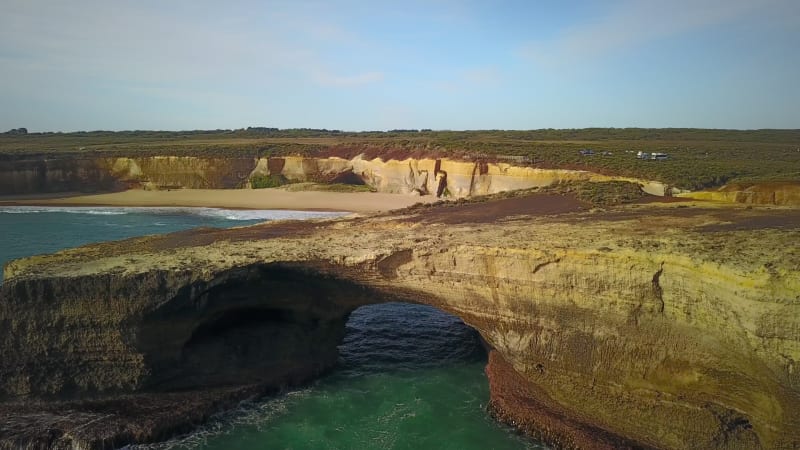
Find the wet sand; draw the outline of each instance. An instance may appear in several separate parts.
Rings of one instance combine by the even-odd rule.
[[[328,211],[343,211],[363,213],[379,212],[403,208],[422,202],[431,202],[437,200],[432,196],[417,196],[406,194],[373,193],[365,192],[346,193],[313,191],[291,192],[281,189],[180,189],[182,190],[159,191],[131,190],[112,193],[85,195],[42,197],[10,197],[0,198],[0,206],[17,206],[21,205],[42,206],[153,206],[170,207],[174,206],[193,207],[206,207],[244,209],[278,209]]]

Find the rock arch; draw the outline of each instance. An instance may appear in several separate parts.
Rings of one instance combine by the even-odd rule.
[[[141,384],[142,389],[175,390],[238,384],[263,384],[276,387],[295,384],[310,380],[329,369],[336,363],[337,348],[344,334],[344,326],[351,311],[364,305],[391,301],[392,297],[359,284],[287,265],[259,263],[224,271],[208,281],[195,282],[180,289],[177,294],[136,321],[129,345],[142,355],[149,375]]]
[[[743,209],[723,212],[726,225],[710,226],[719,210],[652,209],[648,217],[642,208],[619,211],[558,213],[545,217],[464,218],[466,223],[432,211],[300,225],[281,223],[227,230],[199,230],[90,246],[9,263],[0,297],[0,400],[30,399],[101,398],[160,389],[164,391],[237,381],[223,367],[219,373],[193,372],[205,355],[228,355],[217,348],[220,339],[236,344],[241,334],[296,344],[297,351],[277,355],[295,363],[298,371],[274,375],[278,384],[311,377],[327,368],[326,349],[318,343],[337,337],[349,309],[382,299],[427,303],[462,318],[494,348],[488,368],[497,415],[566,448],[593,442],[592,446],[791,448],[800,444],[800,379],[798,375],[798,256],[786,242],[796,241],[798,227],[754,229],[778,213]],[[249,383],[258,366],[247,366],[248,355],[264,357],[262,349],[244,349],[235,364]],[[261,334],[258,323],[284,324],[270,335]],[[797,224],[795,212],[784,212],[785,219]],[[303,348],[315,357],[300,358]]]

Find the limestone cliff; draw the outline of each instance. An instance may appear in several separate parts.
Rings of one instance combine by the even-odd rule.
[[[20,159],[0,161],[0,195],[8,195],[71,192],[95,192],[134,188],[151,189],[190,188],[238,188],[246,184],[248,174],[253,170],[254,162],[253,158],[213,158],[165,156],[135,158],[123,157],[67,157]]]
[[[0,395],[7,401],[37,398],[106,397],[128,392],[170,391],[256,383],[279,384],[292,377],[305,378],[327,368],[348,312],[359,305],[388,299],[427,303],[457,315],[479,331],[493,349],[488,370],[495,416],[562,447],[747,448],[798,448],[800,441],[800,252],[791,243],[800,241],[800,218],[797,211],[641,205],[594,213],[565,198],[548,195],[503,200],[498,203],[422,209],[405,215],[305,223],[284,222],[230,230],[199,230],[97,245],[15,261],[6,266],[0,301]],[[204,369],[198,360],[228,358],[219,370]]]
[[[93,192],[126,189],[228,189],[249,187],[252,179],[259,176],[278,175],[292,182],[308,181],[328,183],[367,184],[379,192],[443,196],[458,198],[543,186],[566,181],[595,181],[624,180],[641,184],[647,193],[663,196],[669,187],[659,182],[601,175],[587,171],[537,168],[498,162],[470,161],[397,155],[369,158],[364,153],[348,159],[335,156],[315,157],[292,156],[267,158],[171,156],[127,157],[65,157],[0,161],[0,195],[11,195],[68,192]]]
[[[43,159],[0,160],[0,195],[38,194],[42,193],[110,191],[124,187],[117,180],[104,166],[101,161],[93,158],[71,158]]]
[[[243,187],[247,182],[248,176],[253,167],[253,158],[210,158],[167,156],[154,156],[143,158],[110,158],[103,161],[103,165],[107,168],[113,177],[130,186],[140,186],[147,189],[184,188],[192,189],[215,188],[227,189]]]
[[[556,183],[574,181],[606,181],[615,180],[630,181],[642,184],[644,190],[650,194],[663,196],[668,188],[662,183],[623,177],[606,176],[586,171],[557,169],[542,169],[499,162],[463,161],[447,159],[413,158],[384,160],[380,158],[366,159],[362,154],[350,159],[335,157],[318,158],[294,157],[260,158],[251,176],[264,175],[281,175],[292,181],[332,182],[342,179],[353,179],[370,186],[379,192],[445,196],[459,198],[546,186]]]
[[[738,183],[726,185],[716,190],[692,192],[678,195],[683,197],[706,200],[759,205],[800,206],[800,183],[784,182],[743,184]]]

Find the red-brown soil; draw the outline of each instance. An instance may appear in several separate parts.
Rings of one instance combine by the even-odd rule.
[[[557,215],[576,212],[589,209],[589,205],[578,200],[574,196],[553,194],[534,194],[528,196],[461,204],[445,204],[420,210],[420,216],[408,219],[410,221],[418,221],[430,223],[456,224],[471,223],[492,223],[507,218],[520,215],[531,216]]]

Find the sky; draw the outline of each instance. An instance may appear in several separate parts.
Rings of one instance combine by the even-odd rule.
[[[0,131],[25,126],[29,131],[238,129],[250,126],[342,129],[347,131],[426,128],[439,129],[523,129],[603,127],[800,128],[800,0],[572,0],[484,1],[428,0],[379,1],[55,0],[3,0],[0,4]]]

